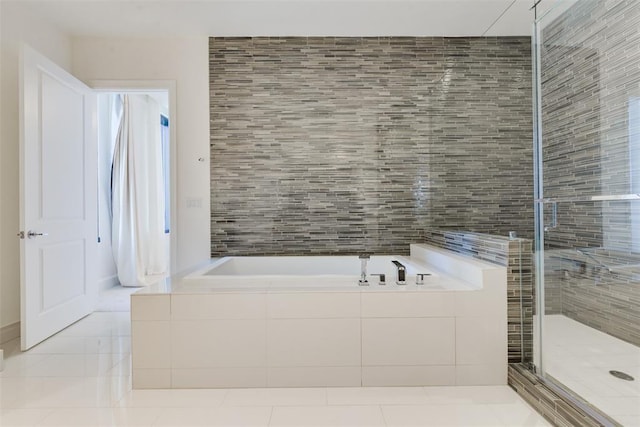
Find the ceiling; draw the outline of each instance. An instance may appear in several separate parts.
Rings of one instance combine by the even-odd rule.
[[[533,18],[532,5],[535,0],[263,0],[2,0],[1,5],[12,3],[40,15],[72,36],[126,37],[225,36],[503,36],[530,35]],[[550,5],[555,0],[543,0],[543,4]]]

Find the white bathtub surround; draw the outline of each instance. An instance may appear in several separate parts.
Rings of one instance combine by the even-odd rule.
[[[369,287],[357,286],[358,272],[342,284],[337,280],[330,283],[318,276],[297,277],[298,286],[279,286],[273,277],[262,279],[253,277],[241,284],[239,278],[234,286],[216,285],[217,279],[188,277],[175,281],[172,287],[158,286],[142,290],[132,296],[132,330],[133,388],[297,387],[334,386],[506,385],[507,355],[506,269],[425,245],[411,245],[411,256],[404,259],[410,265],[427,268],[435,273],[423,286],[417,286],[410,275],[407,286],[398,286],[391,279],[386,286],[378,286],[375,278]]]

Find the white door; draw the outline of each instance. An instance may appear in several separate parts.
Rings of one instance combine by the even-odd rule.
[[[95,310],[97,293],[96,278],[97,222],[96,184],[97,162],[96,99],[91,89],[45,57],[25,46],[21,57],[20,110],[20,154],[21,274],[21,347],[26,350]]]

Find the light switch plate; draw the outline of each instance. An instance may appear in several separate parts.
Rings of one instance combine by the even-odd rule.
[[[202,208],[202,198],[187,198],[186,201],[186,207],[189,208]]]

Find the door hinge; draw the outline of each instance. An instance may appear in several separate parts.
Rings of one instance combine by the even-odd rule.
[[[20,239],[25,239],[25,233],[24,231],[20,231],[17,235]]]

